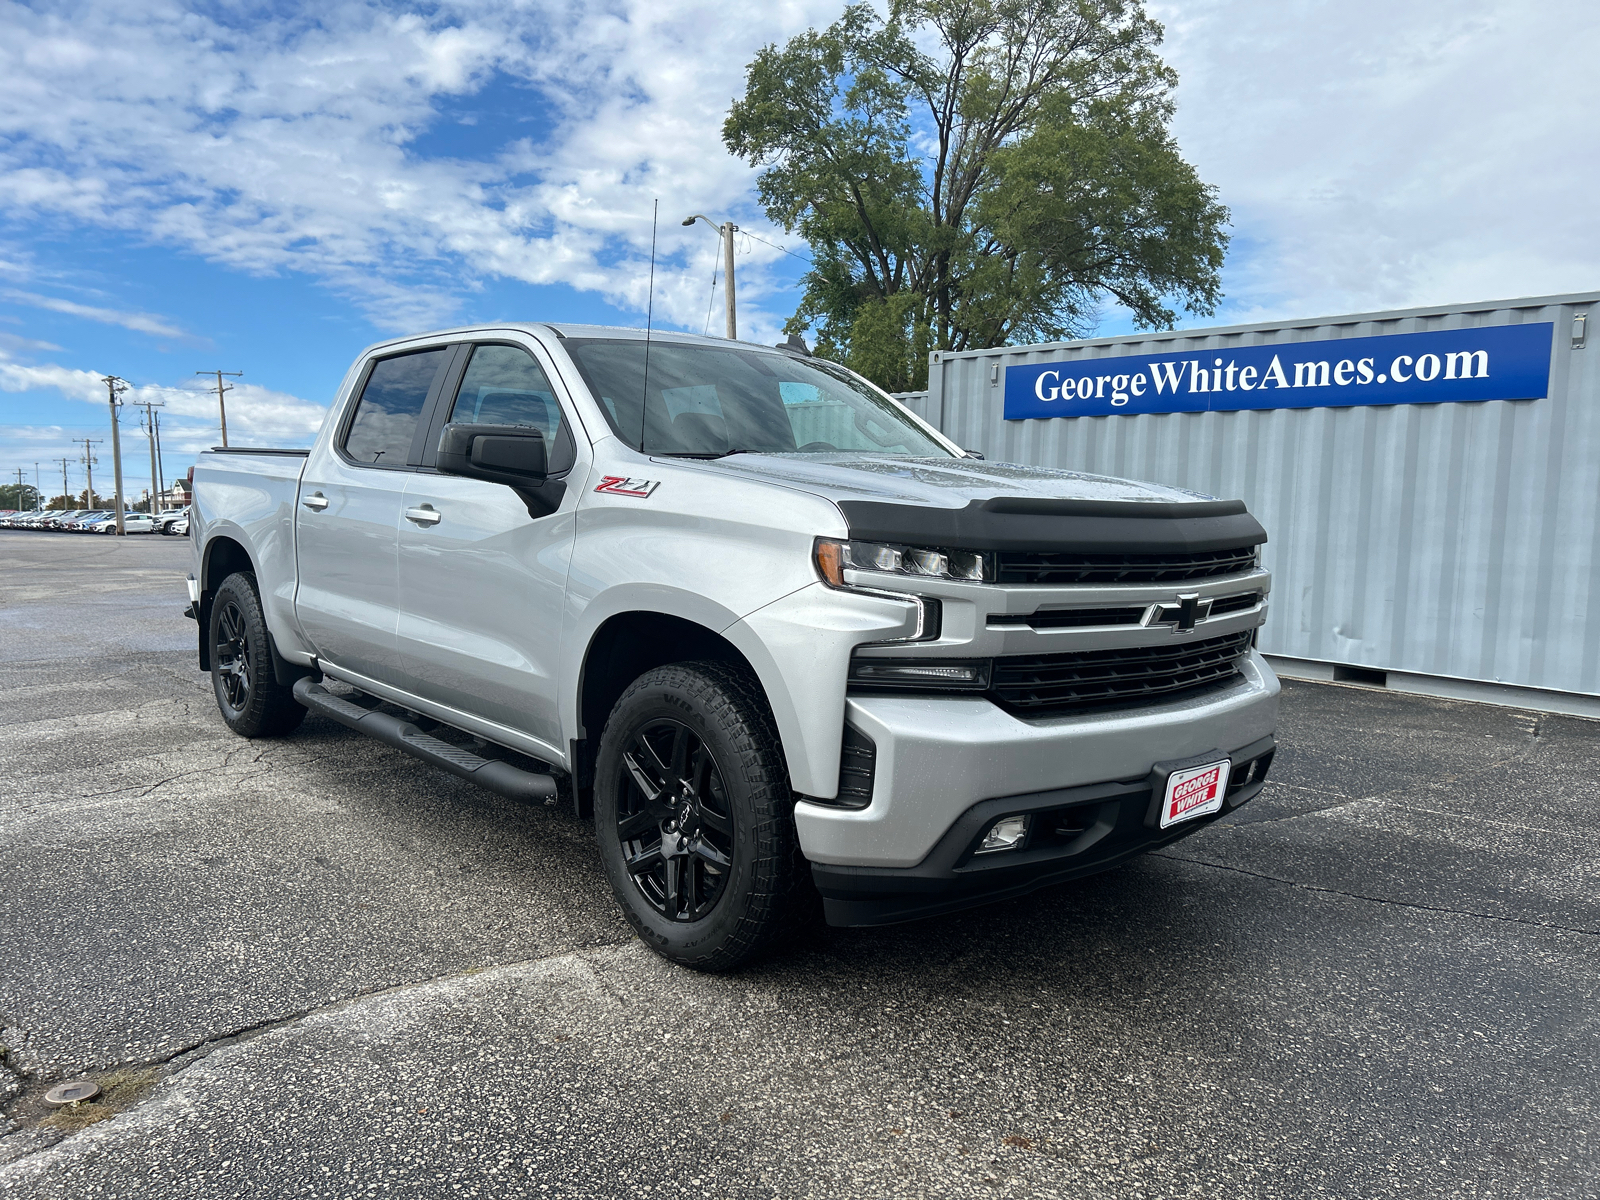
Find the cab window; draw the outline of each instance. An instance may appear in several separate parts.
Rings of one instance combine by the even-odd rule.
[[[449,357],[449,348],[443,347],[378,360],[371,370],[354,413],[343,446],[345,454],[356,463],[389,467],[404,467],[408,462],[418,423],[438,371]]]
[[[493,344],[475,345],[447,420],[453,423],[530,426],[538,429],[545,440],[549,474],[556,475],[570,469],[575,459],[575,446],[545,372],[528,352],[516,346]]]

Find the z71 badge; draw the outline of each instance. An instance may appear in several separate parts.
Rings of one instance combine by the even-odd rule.
[[[659,481],[611,476],[605,476],[594,492],[613,494],[638,498],[647,498],[659,487]]]

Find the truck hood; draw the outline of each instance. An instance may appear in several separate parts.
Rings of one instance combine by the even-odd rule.
[[[843,515],[852,539],[975,550],[1067,554],[1183,554],[1237,551],[1265,542],[1266,533],[1239,500],[1219,500],[1185,489],[1054,469],[972,459],[914,459],[872,455],[802,456],[741,454],[707,462],[708,470],[795,487],[833,502]]]
[[[1026,465],[970,459],[908,459],[903,457],[859,455],[803,456],[741,454],[710,461],[717,470],[761,478],[803,490],[834,501],[875,501],[945,508],[966,508],[971,502],[1004,497],[1149,503],[1178,503],[1210,500],[1202,494],[1176,488],[1103,476]]]

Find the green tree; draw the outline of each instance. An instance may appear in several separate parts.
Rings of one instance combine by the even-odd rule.
[[[25,483],[20,485],[14,483],[0,485],[0,510],[21,510],[32,511],[37,507],[38,494],[33,485]]]
[[[815,330],[820,354],[843,360],[892,391],[925,386],[929,349],[959,350],[1082,336],[1093,329],[1106,296],[1129,308],[1140,328],[1171,328],[1174,300],[1192,314],[1214,312],[1227,237],[1227,211],[1181,155],[1169,132],[1176,76],[1156,54],[1163,33],[1137,0],[892,0],[886,17],[864,4],[850,5],[835,24],[762,49],[747,68],[745,95],[731,107],[722,135],[729,150],[763,170],[758,193],[770,219],[809,242],[814,260],[788,331]]]

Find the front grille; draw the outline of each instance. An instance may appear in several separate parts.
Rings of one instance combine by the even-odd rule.
[[[1248,593],[1214,600],[1209,613],[1210,618],[1216,618],[1221,616],[1254,608],[1260,603],[1261,598],[1260,593]]]
[[[1182,698],[1222,684],[1237,674],[1239,660],[1249,651],[1253,629],[1199,641],[1176,640],[1170,645],[1023,656],[1010,656],[995,658],[990,695],[997,703],[1020,717],[1042,718],[1107,707],[1146,704]]]
[[[1181,582],[1238,573],[1252,569],[1256,563],[1256,547],[1247,546],[1195,553],[1146,554],[1089,554],[1019,551],[998,554],[997,581],[1002,584],[1104,584]]]
[[[1079,609],[1044,610],[1031,614],[990,614],[987,622],[991,627],[1031,627],[1035,629],[1048,629],[1132,625],[1137,625],[1145,614],[1145,605],[1131,607]]]
[[[989,614],[986,623],[990,628],[1017,628],[1030,627],[1037,630],[1094,627],[1140,625],[1146,613],[1146,606],[1072,609],[1043,609],[1031,614]],[[1217,598],[1211,603],[1208,620],[1255,608],[1262,601],[1260,592],[1250,592],[1233,596]]]

